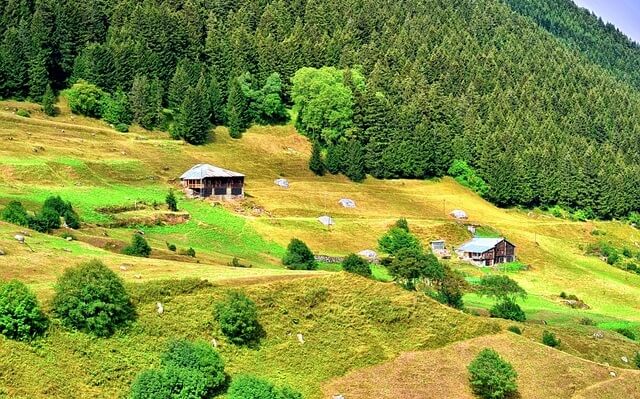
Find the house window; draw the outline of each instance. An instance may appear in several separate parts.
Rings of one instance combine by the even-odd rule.
[[[231,194],[234,195],[242,195],[242,188],[232,188],[231,190]]]
[[[226,195],[227,191],[226,188],[222,187],[217,187],[215,188],[214,189],[214,195]]]

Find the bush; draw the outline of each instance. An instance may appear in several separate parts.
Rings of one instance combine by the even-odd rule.
[[[469,365],[468,369],[470,376],[470,382],[473,392],[481,398],[486,399],[498,399],[510,397],[517,392],[517,384],[516,382],[517,374],[512,365],[501,358],[498,353],[491,349],[487,348],[481,351]]]
[[[380,250],[393,256],[403,249],[422,250],[422,246],[419,240],[412,234],[403,228],[394,226],[384,235],[380,238],[378,242]]]
[[[11,281],[0,284],[0,333],[8,338],[18,340],[28,340],[44,333],[48,325],[48,320],[42,311],[35,295],[24,283],[17,281]]]
[[[408,222],[406,218],[399,218],[395,223],[395,227],[405,230],[406,232],[410,232],[409,226]]]
[[[10,201],[7,205],[3,210],[0,216],[6,222],[22,226],[29,226],[30,218],[25,209],[21,203],[17,201]]]
[[[288,269],[297,270],[315,270],[317,266],[314,255],[307,245],[303,241],[294,238],[290,242],[288,246],[282,262]]]
[[[191,246],[190,248],[186,250],[186,255],[190,257],[195,258],[196,256],[196,251]]]
[[[221,387],[225,380],[224,367],[223,361],[218,352],[213,349],[210,344],[202,341],[192,342],[184,340],[170,342],[168,349],[162,357],[162,364],[166,367],[177,369],[187,369],[197,371],[203,375],[199,378],[206,391],[205,396],[212,393]]]
[[[81,331],[88,332],[100,337],[111,336],[117,328],[135,319],[135,311],[121,279],[101,262],[96,259],[73,268],[66,269],[55,285],[55,293],[53,301],[54,312],[62,319],[63,324]]]
[[[219,390],[225,381],[224,364],[218,353],[208,344],[201,341],[193,343],[188,341],[181,340],[171,342],[168,349],[162,357],[162,370],[148,370],[141,373],[131,386],[131,399],[141,399],[188,398],[192,399],[209,397]]]
[[[65,201],[59,196],[49,196],[43,204],[43,209],[51,209],[55,211],[59,216],[63,216],[67,211],[74,211],[70,203]]]
[[[143,257],[149,257],[152,250],[146,240],[142,235],[138,234],[134,234],[132,238],[131,244],[123,249],[122,253],[126,255],[132,256]]]
[[[487,183],[480,177],[476,174],[475,170],[468,165],[465,161],[459,160],[454,160],[447,173],[454,178],[460,184],[471,189],[480,195],[485,196],[489,190]]]
[[[526,321],[526,316],[525,314],[518,304],[511,300],[507,299],[501,301],[497,303],[490,309],[490,313],[491,317],[499,318],[521,322]]]
[[[510,326],[506,329],[509,331],[516,334],[521,335],[522,333],[521,329],[517,326],[513,325],[514,326]]]
[[[95,85],[82,80],[80,80],[70,88],[64,91],[63,93],[67,98],[70,109],[73,113],[96,118],[100,118],[102,114],[103,103],[107,97],[107,94],[101,89]]]
[[[595,321],[593,319],[586,317],[584,317],[580,319],[579,323],[582,325],[588,326],[592,326],[596,325]]]
[[[114,127],[116,131],[121,133],[125,133],[129,132],[129,125],[123,123],[119,123],[115,125],[114,126]]]
[[[80,220],[76,212],[72,210],[67,210],[63,215],[66,225],[70,228],[74,229],[78,229],[82,226],[80,224]]]
[[[225,300],[216,304],[215,311],[215,318],[219,322],[222,333],[235,344],[241,345],[248,344],[258,339],[261,333],[261,328],[258,319],[258,314],[256,304],[242,292],[236,291],[230,291],[227,295]]]
[[[342,266],[345,271],[356,274],[366,277],[370,277],[372,273],[369,262],[359,256],[355,254],[351,254],[346,257],[342,263]]]
[[[302,399],[302,395],[289,387],[278,388],[269,382],[253,376],[245,375],[234,378],[229,388],[227,395],[227,399]]]
[[[619,328],[615,330],[615,331],[629,339],[633,340],[635,341],[637,337],[636,338],[636,334],[631,330],[627,328]]]
[[[19,109],[16,111],[16,115],[27,118],[30,118],[30,112],[27,110],[23,109]]]
[[[50,208],[43,208],[42,211],[29,221],[29,227],[39,232],[46,233],[50,232],[52,230],[60,228],[61,225],[60,216],[54,209]]]
[[[167,205],[169,210],[173,212],[177,212],[178,211],[177,200],[173,190],[170,190],[167,195],[165,199],[165,201]]]
[[[560,340],[556,338],[555,334],[546,330],[543,333],[542,338],[542,342],[543,344],[554,348],[559,346],[560,344]]]
[[[177,248],[175,244],[172,244],[167,242],[166,245],[167,245],[167,249],[173,252],[176,252],[177,250]]]

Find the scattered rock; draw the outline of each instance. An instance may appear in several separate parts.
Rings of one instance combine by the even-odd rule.
[[[603,339],[604,337],[604,332],[602,331],[595,331],[597,332],[593,333],[592,337],[596,339]]]
[[[20,233],[20,234],[26,237],[31,237],[30,233],[27,231],[23,231],[21,232]]]
[[[123,265],[120,265],[119,269],[122,271],[126,271],[128,270],[127,266]]]
[[[610,371],[609,373],[611,377],[615,377],[613,378],[617,377],[617,375],[615,371]]]
[[[218,348],[218,343],[216,339],[214,338],[212,338],[211,343],[214,348]]]
[[[280,178],[275,180],[274,179],[274,184],[275,184],[280,187],[285,188],[289,188],[289,183],[287,179]]]
[[[629,360],[626,356],[622,356],[621,359],[624,363],[628,363],[629,361]]]
[[[156,310],[159,315],[162,315],[164,312],[164,308],[162,303],[161,302],[157,302],[156,305]]]
[[[18,234],[14,236],[15,240],[16,240],[22,244],[26,243],[25,242],[25,236],[20,234]]]
[[[300,344],[304,344],[305,343],[303,335],[300,333],[298,333],[297,336],[297,338],[300,343]]]
[[[73,237],[69,236],[67,238],[66,236],[66,241],[73,241]]]
[[[142,276],[139,274],[137,274],[133,276],[135,277],[133,278],[138,279],[142,279]]]
[[[6,253],[5,254],[4,250],[0,249],[0,256],[4,256]]]

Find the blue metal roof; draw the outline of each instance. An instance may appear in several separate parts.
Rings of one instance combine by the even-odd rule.
[[[479,238],[477,237],[461,245],[458,249],[458,251],[464,252],[479,253],[483,253],[490,250],[496,246],[496,245],[504,240],[504,238]]]

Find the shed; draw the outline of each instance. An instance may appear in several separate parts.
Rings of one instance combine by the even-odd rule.
[[[244,185],[245,175],[240,173],[228,170],[208,164],[199,164],[194,166],[186,172],[180,178],[183,186],[192,196],[205,198],[208,197],[215,197],[218,199],[232,199],[244,197]]]
[[[435,240],[430,242],[431,247],[432,251],[435,251],[442,250],[446,249],[445,244],[445,240]]]
[[[496,264],[512,262],[516,260],[516,247],[505,239],[501,237],[497,238],[488,238],[474,237],[474,238],[462,244],[456,251],[460,258],[480,266],[492,266]]]
[[[327,226],[335,225],[333,219],[329,216],[325,216],[318,217],[318,221],[324,225]]]

